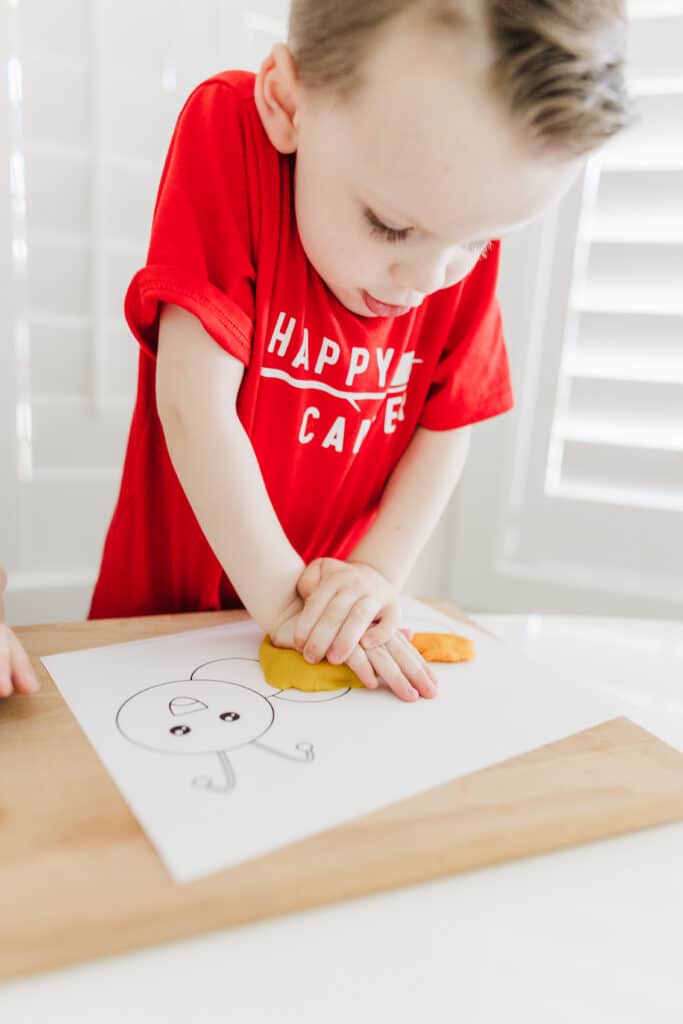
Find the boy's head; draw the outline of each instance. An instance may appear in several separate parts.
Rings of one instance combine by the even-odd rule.
[[[350,310],[364,316],[396,314],[420,303],[428,294],[461,280],[480,258],[488,241],[527,221],[566,192],[587,154],[620,129],[627,120],[622,78],[624,26],[621,0],[379,0],[292,0],[289,45],[277,44],[257,75],[256,101],[266,133],[280,153],[296,153],[295,196],[298,228],[307,256],[332,292]],[[389,311],[373,299],[398,308]]]

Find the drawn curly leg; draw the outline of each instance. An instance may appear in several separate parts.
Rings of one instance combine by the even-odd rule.
[[[253,740],[252,744],[269,752],[293,761],[302,762],[309,762],[313,760],[315,756],[314,747],[310,742],[304,741],[296,744],[296,750],[301,753],[295,754],[280,750],[263,743],[257,740]]]
[[[208,776],[195,777],[192,781],[192,785],[198,788],[215,792],[228,792],[234,788],[236,784],[236,777],[230,761],[225,751],[217,751],[219,761],[224,774],[224,780],[217,782]]]

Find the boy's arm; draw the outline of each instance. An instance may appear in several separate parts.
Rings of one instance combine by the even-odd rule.
[[[156,387],[158,409],[171,460],[203,531],[249,613],[266,633],[296,614],[303,607],[295,586],[305,564],[287,538],[271,504],[253,448],[236,412],[236,396],[246,367],[216,344],[196,317],[180,307],[164,305],[161,311],[157,360]]]
[[[290,544],[272,507],[253,448],[236,412],[236,399],[245,367],[216,344],[196,317],[179,307],[165,304],[161,310],[156,375],[157,405],[171,461],[205,535],[249,613],[278,646],[295,647],[294,633],[303,604],[296,587],[305,563]],[[367,653],[356,643],[343,659],[367,686],[376,687],[375,667],[393,691],[405,699],[434,695],[435,688],[427,670],[410,645],[402,646],[398,637],[376,652]]]
[[[419,427],[385,487],[377,516],[366,533],[347,558],[347,562],[367,564],[379,572],[400,592],[420,552],[439,519],[461,475],[469,450],[471,426],[445,431],[434,431]]]

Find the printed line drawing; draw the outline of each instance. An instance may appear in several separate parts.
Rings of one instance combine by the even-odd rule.
[[[228,793],[236,787],[237,779],[229,753],[249,745],[293,762],[310,763],[315,759],[315,746],[307,740],[297,743],[293,751],[279,749],[263,741],[275,719],[275,701],[295,703],[317,703],[339,699],[349,693],[351,688],[314,693],[292,690],[276,690],[266,683],[258,659],[228,658],[208,662],[195,668],[189,678],[154,684],[129,696],[118,708],[115,720],[116,728],[126,740],[144,749],[167,754],[186,755],[217,754],[222,776],[217,780],[205,775],[194,777],[191,784],[196,788],[215,793]]]
[[[400,360],[389,387],[378,391],[358,392],[339,389],[319,380],[308,378],[297,378],[286,371],[270,367],[262,367],[260,373],[263,377],[282,380],[291,386],[303,390],[318,390],[324,392],[348,402],[357,412],[362,411],[358,401],[374,399],[385,399],[389,396],[406,392],[413,364],[421,364],[423,360],[415,357],[413,352],[403,354]]]

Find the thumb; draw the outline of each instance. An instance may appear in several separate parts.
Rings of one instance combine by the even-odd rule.
[[[401,625],[401,613],[397,604],[393,603],[387,606],[380,612],[378,619],[365,633],[361,639],[360,644],[365,650],[384,644],[394,635]]]
[[[316,589],[320,583],[322,572],[322,559],[315,559],[304,569],[297,582],[297,592],[302,599],[306,601]]]

